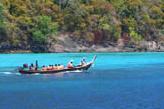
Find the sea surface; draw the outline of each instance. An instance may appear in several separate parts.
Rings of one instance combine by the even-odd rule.
[[[54,53],[46,54],[0,54],[0,109],[164,109],[164,53],[159,53],[64,53],[52,54]],[[69,60],[74,60],[74,64],[78,64],[83,57],[85,57],[87,61],[90,61],[94,55],[97,55],[97,59],[95,63],[92,68],[87,71],[83,72],[78,71],[74,72],[65,72],[57,74],[47,75],[42,75],[38,74],[32,75],[22,75],[17,71],[17,67],[25,63],[31,64],[38,60],[40,66],[44,65],[55,64],[62,64],[66,65]]]

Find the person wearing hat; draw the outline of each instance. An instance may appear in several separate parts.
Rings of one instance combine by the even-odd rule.
[[[86,58],[83,58],[80,63],[80,66],[83,66],[87,64],[86,60],[84,59]]]

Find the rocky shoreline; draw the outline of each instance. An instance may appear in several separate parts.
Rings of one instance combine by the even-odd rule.
[[[118,42],[120,43],[115,44],[111,43],[101,44],[94,44],[90,45],[86,43],[82,42],[75,41],[71,38],[67,36],[60,36],[62,37],[58,37],[57,42],[51,42],[51,44],[49,47],[48,46],[46,51],[37,50],[36,53],[54,53],[77,52],[75,53],[82,52],[164,52],[164,44],[163,42],[147,41],[142,41],[137,44],[138,45],[133,44],[129,45],[130,44],[125,44],[121,41]],[[0,53],[31,53],[36,51],[33,51],[31,49],[24,47],[22,47],[27,49],[24,49],[17,48],[11,49],[5,49],[5,47],[3,47],[3,50],[0,46]]]
[[[91,47],[81,46],[72,47],[72,48],[68,46],[58,45],[60,44],[54,44],[56,45],[52,45],[54,46],[52,47],[46,52],[36,52],[39,53],[66,53],[64,52],[68,53],[75,52],[75,53],[88,52],[94,53],[95,52],[164,52],[164,46],[161,46],[160,50],[159,48],[147,48],[149,47],[145,48],[146,47],[140,48],[124,47],[117,47],[111,46],[111,45],[106,47],[99,45],[92,45]],[[1,53],[33,53],[33,51],[29,50],[4,50],[6,51],[1,51]]]
[[[118,53],[123,52],[164,52],[164,50],[145,51],[143,50],[141,51],[129,48],[123,49],[116,49],[118,48],[111,50],[104,48],[100,48],[100,49],[93,51],[92,51],[89,49],[87,49],[83,51],[79,51],[75,50],[71,51],[70,50],[56,51],[41,52],[35,52],[28,50],[12,50],[1,52],[0,53],[4,54],[8,54],[23,53],[100,53],[103,52],[101,53],[110,52],[112,53],[113,52],[117,53],[118,51]]]
[[[147,41],[142,41],[137,44],[124,44],[122,41],[122,40],[115,44],[113,43],[97,44],[91,44],[93,45],[86,44],[72,40],[71,38],[66,36],[63,36],[57,39],[58,41],[50,46],[48,51],[51,52],[60,52],[58,53],[67,52],[164,52],[164,44],[163,42]]]

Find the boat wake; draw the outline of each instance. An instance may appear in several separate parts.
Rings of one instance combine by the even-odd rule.
[[[67,71],[62,73],[80,73],[84,71],[80,70],[76,70],[74,71]]]
[[[9,75],[22,75],[20,73],[8,72],[4,71],[6,72],[0,72],[0,76]]]
[[[84,71],[78,70],[77,70],[73,72],[76,72],[74,73],[82,72]]]
[[[9,68],[11,69],[5,68],[6,69],[3,68],[0,72],[0,76],[18,76],[23,75],[16,70],[15,69],[17,68]],[[71,73],[81,73],[84,71],[80,70],[75,70],[77,71],[67,71],[54,74],[53,75],[58,76],[56,77],[63,75]],[[31,75],[37,76],[42,74],[36,73]],[[50,75],[52,74],[44,74],[46,75]]]
[[[0,72],[0,74],[12,75],[11,74],[13,73],[11,72]]]
[[[18,72],[17,68],[18,67],[0,67],[0,76],[9,75],[22,75]]]

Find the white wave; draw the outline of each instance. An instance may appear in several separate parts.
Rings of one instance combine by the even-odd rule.
[[[41,75],[38,73],[34,73],[36,74],[32,74],[35,75]]]
[[[55,73],[58,74],[62,74],[71,73],[68,71],[64,71],[66,72]]]
[[[20,75],[21,75],[21,73],[15,73],[13,74]]]
[[[14,73],[11,72],[0,72],[2,74],[10,75]]]
[[[81,70],[77,70],[72,72],[78,72],[76,73],[80,72],[84,72]]]
[[[7,72],[0,72],[0,74],[5,75],[22,75],[19,73]]]
[[[70,73],[72,71],[64,71],[66,72],[61,72],[64,73]]]
[[[70,73],[75,72],[75,73],[84,72],[81,70],[77,70],[73,71],[66,71],[66,73]]]

